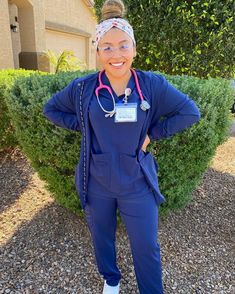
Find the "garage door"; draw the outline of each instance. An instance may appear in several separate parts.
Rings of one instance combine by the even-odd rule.
[[[87,55],[86,44],[86,37],[79,36],[72,34],[56,32],[57,31],[46,30],[46,47],[47,51],[49,49],[58,54],[62,53],[65,50],[70,50],[74,52],[74,54],[80,61],[87,62],[87,58],[86,53]]]

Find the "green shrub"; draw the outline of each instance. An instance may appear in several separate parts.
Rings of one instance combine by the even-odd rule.
[[[231,78],[234,76],[235,64],[235,17],[234,0],[221,1],[213,0],[192,1],[186,0],[182,1],[168,0],[169,1],[151,0],[124,0],[127,10],[127,18],[133,27],[137,44],[137,55],[134,62],[134,67],[146,70],[157,70],[171,75],[184,74],[201,77],[222,77]],[[102,0],[95,0],[95,6],[98,19],[100,19],[100,9],[104,1]]]
[[[9,69],[5,70],[0,70],[0,150],[2,150],[9,147],[14,147],[17,143],[16,136],[15,138],[13,127],[11,123],[7,107],[5,101],[4,97],[5,95],[5,91],[11,87],[16,79],[21,76],[22,76],[26,77],[30,75],[35,74],[35,71],[26,70],[22,69],[17,70],[13,69]]]
[[[230,82],[222,79],[202,79],[184,76],[166,76],[167,80],[195,100],[201,111],[201,120],[189,129],[168,139],[152,142],[149,148],[157,159],[160,167],[159,172],[159,182],[162,193],[166,196],[167,200],[161,207],[161,212],[166,212],[172,209],[184,206],[189,200],[193,191],[199,182],[211,159],[215,152],[216,147],[226,138],[228,132],[230,108],[233,98],[233,94]],[[63,73],[48,76],[34,75],[29,78],[19,78],[6,97],[9,112],[15,128],[17,137],[25,153],[30,159],[33,165],[47,182],[50,189],[59,203],[77,213],[81,208],[75,191],[74,182],[75,167],[79,159],[81,137],[80,132],[75,132],[62,129],[53,125],[42,115],[42,107],[52,94],[66,86],[72,79],[85,73],[76,73]]]
[[[232,118],[230,110],[234,95],[233,90],[231,86],[231,82],[223,79],[201,79],[192,77],[168,76],[165,77],[177,88],[191,97],[195,100],[200,109],[201,115],[200,121],[187,130],[182,133],[177,134],[172,138],[155,142],[151,146],[152,151],[158,159],[159,167],[160,165],[159,174],[160,186],[164,194],[167,198],[167,203],[161,208],[166,212],[174,208],[179,208],[184,206],[191,200],[192,192],[200,182],[203,174],[208,167],[218,145],[222,144],[228,137],[229,131],[231,124]]]
[[[25,154],[30,160],[32,165],[38,172],[41,178],[47,181],[49,190],[55,195],[57,202],[75,212],[79,212],[80,206],[75,189],[73,179],[76,165],[79,159],[80,143],[80,134],[59,128],[51,124],[42,114],[42,105],[56,92],[63,88],[73,79],[89,72],[62,72],[55,75],[44,76],[39,74],[36,74],[27,78],[22,77],[17,79],[14,86],[8,90],[6,97],[8,109],[15,129],[16,136]]]

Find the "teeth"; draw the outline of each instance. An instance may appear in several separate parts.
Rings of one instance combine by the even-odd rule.
[[[124,63],[123,62],[121,63],[110,63],[114,66],[120,66]]]

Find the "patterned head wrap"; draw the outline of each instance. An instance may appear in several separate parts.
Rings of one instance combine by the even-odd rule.
[[[99,24],[96,27],[96,38],[95,43],[96,47],[97,47],[100,40],[106,32],[108,32],[111,28],[116,27],[121,30],[128,34],[130,36],[136,46],[136,41],[135,41],[133,29],[131,25],[130,25],[128,21],[122,18],[112,18],[103,21]]]

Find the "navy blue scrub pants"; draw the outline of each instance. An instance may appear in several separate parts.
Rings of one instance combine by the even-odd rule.
[[[95,256],[99,272],[111,287],[117,285],[121,278],[121,274],[116,263],[115,236],[117,221],[116,210],[119,209],[121,218],[126,227],[130,242],[132,255],[137,282],[140,294],[163,294],[162,275],[160,252],[160,247],[157,241],[158,221],[158,209],[152,192],[141,196],[129,198],[119,197],[114,198],[106,196],[102,197],[91,193],[88,196],[88,201],[85,210],[87,223],[90,231],[94,248]]]

